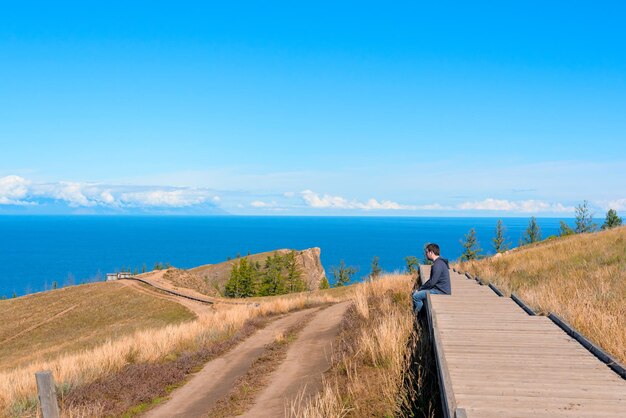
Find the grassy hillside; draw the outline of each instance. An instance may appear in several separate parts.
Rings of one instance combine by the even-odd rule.
[[[537,311],[544,313],[553,312],[560,316],[620,361],[626,364],[626,226],[611,230],[553,239],[511,251],[500,256],[462,264],[459,269],[468,271],[494,283],[507,293],[514,292]]]
[[[194,314],[180,304],[142,293],[119,282],[107,282],[75,286],[13,299],[0,301],[0,370],[17,367],[33,361],[45,360],[100,345],[107,340],[113,340],[135,333],[138,329],[159,328],[169,324],[176,324],[195,318]]]
[[[259,298],[258,304],[216,304],[207,309],[198,310],[196,317],[177,303],[147,295],[125,282],[86,285],[0,302],[0,312],[7,320],[0,324],[0,332],[4,340],[30,327],[35,326],[31,331],[2,344],[14,344],[12,350],[6,350],[1,355],[3,363],[6,355],[14,356],[6,364],[12,363],[10,368],[0,369],[0,416],[36,416],[37,401],[34,374],[37,370],[52,370],[63,399],[74,399],[74,403],[60,404],[65,416],[121,416],[128,407],[166,395],[168,385],[180,384],[188,372],[193,371],[214,353],[220,353],[254,328],[251,321],[311,306],[339,301],[333,294],[339,293],[345,295],[346,291],[331,291],[305,292],[282,297]],[[108,414],[102,408],[101,390],[107,390]],[[37,353],[50,360],[31,362],[30,352]],[[53,326],[47,329],[49,316],[62,313],[50,322]],[[94,395],[94,399],[87,397],[72,395],[85,392]],[[161,375],[162,368],[172,371],[171,375]],[[54,346],[53,351],[40,354],[48,346]],[[73,307],[85,297],[89,302]],[[185,367],[178,365],[177,361],[187,362]],[[36,317],[30,320],[30,313],[34,313]],[[16,327],[12,322],[24,324]],[[91,390],[92,385],[100,389]],[[197,362],[189,366],[191,360]]]
[[[207,293],[207,288],[195,286],[190,288],[205,294],[212,295],[216,293],[223,294],[225,285],[229,278],[234,264],[239,262],[239,258],[216,264],[208,264],[193,268],[187,271],[198,276],[205,280],[212,292]],[[264,266],[267,258],[273,256],[275,252],[283,255],[289,252],[290,250],[283,249],[275,251],[253,254],[244,257],[252,264],[258,263],[262,266]]]

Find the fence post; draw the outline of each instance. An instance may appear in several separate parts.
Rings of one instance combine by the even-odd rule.
[[[53,377],[51,371],[41,371],[35,373],[36,380],[40,405],[43,418],[59,418],[59,413]]]

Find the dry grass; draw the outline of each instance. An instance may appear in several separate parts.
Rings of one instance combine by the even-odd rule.
[[[195,320],[167,326],[156,329],[141,330],[76,353],[64,355],[47,361],[34,362],[19,368],[0,373],[0,414],[12,416],[33,415],[36,408],[36,392],[34,373],[39,370],[48,369],[52,371],[61,394],[66,394],[76,388],[117,372],[129,364],[159,362],[173,358],[179,353],[209,347],[235,334],[248,321],[255,318],[304,308],[312,305],[338,301],[331,296],[321,294],[314,296],[299,294],[298,296],[286,298],[278,297],[262,302],[259,306],[245,305],[218,305]]]
[[[21,367],[29,363],[49,360],[59,356],[98,346],[109,340],[133,334],[141,329],[160,328],[169,324],[176,324],[193,319],[195,315],[180,304],[141,293],[118,282],[109,282],[76,286],[0,301],[0,371]]]
[[[478,275],[482,278],[495,284],[507,293],[515,292],[527,303],[541,313],[555,312],[595,343],[610,353],[619,361],[626,364],[626,227],[595,233],[571,236],[547,241],[532,246],[519,248],[506,254],[460,265],[460,269]]]
[[[409,368],[410,351],[414,348],[410,343],[415,337],[414,320],[410,299],[410,294],[413,287],[413,278],[405,275],[388,275],[374,281],[355,286],[354,305],[348,312],[344,320],[342,332],[334,354],[332,369],[326,374],[322,391],[314,398],[308,402],[302,397],[292,404],[290,410],[291,415],[304,418],[315,417],[332,417],[397,416],[410,401],[410,389],[407,384],[406,373]]]

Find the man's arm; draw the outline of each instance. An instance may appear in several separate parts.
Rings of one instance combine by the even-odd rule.
[[[435,286],[441,278],[443,274],[443,270],[440,265],[440,263],[434,263],[431,268],[432,270],[431,278],[423,284],[420,286],[419,290],[426,290],[434,288]]]

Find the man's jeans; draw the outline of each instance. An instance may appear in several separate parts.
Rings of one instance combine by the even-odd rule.
[[[427,289],[423,290],[415,291],[412,296],[413,300],[413,305],[414,311],[416,315],[420,312],[423,306],[426,299],[428,293],[433,294],[442,294],[444,293],[436,289]]]

